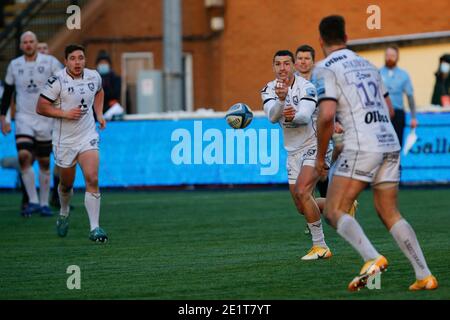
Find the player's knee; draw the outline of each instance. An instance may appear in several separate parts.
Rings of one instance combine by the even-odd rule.
[[[300,203],[304,203],[309,200],[309,199],[312,195],[311,194],[311,190],[305,186],[300,185],[300,186],[297,187],[295,191],[295,196],[298,202],[299,201]]]
[[[65,184],[62,182],[61,181],[58,187],[59,191],[62,193],[70,193],[73,187],[73,184]]]
[[[98,186],[98,175],[96,174],[91,174],[86,176],[86,185],[90,187],[97,188]]]
[[[32,163],[32,153],[28,151],[23,151],[23,150],[19,152],[19,154],[18,158],[21,169],[25,169],[29,167]]]
[[[328,224],[332,226],[336,226],[337,223],[338,211],[337,209],[334,209],[326,205],[323,211],[323,216],[325,220],[327,223]]]
[[[49,172],[50,164],[50,160],[47,156],[46,158],[39,158],[39,167],[41,171]]]

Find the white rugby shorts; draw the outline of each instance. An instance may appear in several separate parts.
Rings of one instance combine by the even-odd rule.
[[[53,152],[55,159],[55,164],[62,168],[68,168],[72,167],[76,164],[78,155],[84,152],[91,150],[99,150],[99,136],[89,139],[85,140],[79,144],[70,146],[61,146],[53,145]]]
[[[348,177],[354,179],[370,183],[373,185],[389,182],[398,183],[400,180],[400,151],[390,152],[372,152],[349,150],[344,150],[339,156],[336,161],[334,175]]]
[[[35,115],[23,113],[18,112],[15,117],[15,136],[29,136],[33,138],[37,141],[50,141],[52,140],[53,118],[45,117],[37,114]]]
[[[296,151],[289,152],[287,158],[287,168],[288,178],[289,184],[295,184],[298,177],[303,166],[310,166],[315,167],[315,163],[317,154],[317,144],[311,144],[300,149]],[[333,149],[331,144],[329,144],[325,158],[325,162],[327,166],[330,166],[332,154]]]

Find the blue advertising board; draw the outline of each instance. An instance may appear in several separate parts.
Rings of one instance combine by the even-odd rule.
[[[287,176],[285,168],[286,156],[282,142],[282,132],[277,124],[271,124],[265,117],[256,117],[248,128],[241,130],[231,129],[224,119],[150,120],[109,122],[106,130],[101,132],[99,181],[101,187],[168,186],[199,184],[268,184],[287,183]],[[402,155],[402,183],[450,183],[450,113],[418,113],[419,126],[416,131],[418,136],[417,142],[406,156]],[[0,168],[0,188],[14,188],[18,182],[18,176],[16,170]],[[0,158],[17,155],[14,143],[14,135],[0,136]],[[81,170],[77,168],[75,187],[84,187],[84,182]],[[409,132],[409,128],[405,128],[405,138]]]

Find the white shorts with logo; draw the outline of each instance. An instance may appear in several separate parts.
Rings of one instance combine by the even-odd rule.
[[[62,168],[68,168],[72,167],[76,164],[78,155],[84,152],[91,150],[99,150],[99,136],[86,140],[80,144],[69,146],[61,146],[53,145],[53,152],[55,159],[55,164]]]
[[[33,138],[38,141],[52,141],[52,134],[53,124],[54,118],[45,117],[40,115],[35,115],[18,112],[15,117],[15,136],[28,136]]]
[[[373,185],[389,182],[398,183],[400,180],[400,172],[399,168],[400,164],[400,151],[390,152],[372,152],[349,150],[344,150],[336,161],[334,175],[347,177],[358,180],[370,183]]]
[[[287,158],[287,168],[288,178],[289,184],[295,184],[302,167],[307,166],[315,167],[315,163],[317,154],[317,144],[311,144],[300,149],[296,151],[289,152]],[[329,144],[326,154],[325,159],[326,165],[330,166],[332,154],[333,149],[331,144]]]

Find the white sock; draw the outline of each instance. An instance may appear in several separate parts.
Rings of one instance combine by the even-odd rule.
[[[61,189],[61,185],[58,185],[58,191],[60,203],[60,215],[65,216],[65,217],[69,216],[70,206],[70,201],[73,195],[73,188],[69,191],[71,192],[63,193]]]
[[[31,203],[38,204],[39,202],[36,188],[35,183],[35,175],[33,167],[30,166],[29,168],[22,171],[21,172],[22,179],[29,198],[29,202]]]
[[[40,203],[41,206],[48,206],[49,204],[50,181],[50,171],[44,171],[40,170],[39,173],[39,177],[40,189],[39,193]]]
[[[101,194],[99,193],[94,193],[86,192],[85,195],[85,206],[88,213],[90,224],[90,229],[91,231],[98,227],[99,227],[99,220],[100,208]]]
[[[320,218],[318,221],[311,223],[307,223],[308,226],[311,232],[313,244],[318,246],[327,248],[327,246],[324,239],[324,236],[322,224]]]
[[[402,219],[395,223],[390,230],[390,232],[395,240],[402,251],[409,260],[413,267],[416,275],[416,278],[420,280],[432,274],[431,273],[428,267],[422,251],[419,244],[415,233],[413,229],[407,221]]]
[[[367,237],[364,233],[360,225],[354,218],[347,214],[343,214],[339,219],[337,223],[337,232],[355,248],[365,261],[377,258],[380,255],[377,251],[373,246]]]

